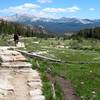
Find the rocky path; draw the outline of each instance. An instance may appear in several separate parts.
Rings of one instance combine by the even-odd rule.
[[[30,98],[28,94],[29,89],[28,89],[27,85],[27,81],[26,78],[27,80],[27,75],[26,75],[22,73],[23,74],[16,73],[14,76],[13,82],[12,82],[15,89],[14,92],[14,97],[15,99],[13,100],[30,100]]]
[[[11,50],[10,47],[0,47],[0,57],[2,61],[2,62],[0,66],[0,100],[45,100],[45,98],[42,94],[42,82],[40,78],[40,76],[38,72],[39,71],[33,70],[32,71],[32,66],[31,64],[27,62],[26,58],[20,53],[15,50]]]

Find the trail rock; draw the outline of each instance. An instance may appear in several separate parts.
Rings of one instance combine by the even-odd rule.
[[[7,91],[2,89],[0,89],[0,98],[2,98],[2,97],[7,95]]]
[[[41,89],[42,87],[42,83],[40,82],[29,82],[28,85],[29,86],[33,89]]]
[[[4,50],[0,48],[0,55],[11,55],[9,56],[14,55],[22,55],[20,53],[14,50]]]
[[[32,64],[28,63],[26,59],[22,54],[15,50],[11,50],[11,49],[15,49],[17,47],[0,47],[0,57],[2,61],[2,62],[0,66],[0,100],[45,100],[45,98],[42,94],[42,82],[40,76],[40,75],[37,70],[32,70]]]
[[[8,91],[12,90],[13,92],[14,88],[8,80],[0,79],[0,89],[4,90],[8,90]]]
[[[30,91],[30,96],[33,97],[38,95],[42,95],[42,91],[40,89],[37,89]]]
[[[31,68],[32,65],[30,63],[26,62],[5,62],[1,64],[2,67],[11,68]]]
[[[41,95],[42,96],[36,96],[32,97],[32,99],[30,100],[45,100],[45,97]]]

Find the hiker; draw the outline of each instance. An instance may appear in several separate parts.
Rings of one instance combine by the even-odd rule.
[[[20,34],[16,33],[15,32],[14,37],[15,46],[17,46],[17,45],[19,41],[19,35]]]

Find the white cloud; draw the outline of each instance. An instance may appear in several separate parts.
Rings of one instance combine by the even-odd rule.
[[[72,6],[74,7],[66,8],[46,8],[42,10],[43,12],[54,13],[59,13],[63,12],[72,13],[76,12],[80,10],[77,6]]]
[[[16,13],[20,14],[21,12],[21,14],[24,13],[33,12],[35,9],[40,7],[40,6],[35,4],[29,3],[25,3],[25,4],[13,7],[11,7],[3,9],[0,10],[1,13]]]
[[[32,9],[37,8],[41,7],[40,6],[35,4],[30,3],[26,3],[22,5],[21,6],[21,7],[26,8]]]
[[[56,13],[51,13],[53,14],[41,11],[38,12],[36,12],[33,14],[37,17],[49,18],[53,18],[57,19],[62,17],[62,16]]]
[[[42,3],[52,3],[52,0],[37,0],[37,2]]]
[[[0,9],[0,13],[4,14],[5,15],[10,15],[17,14],[22,15],[23,14],[30,15],[34,16],[33,15],[37,17],[44,17],[57,18],[61,17],[67,13],[73,13],[79,11],[80,9],[76,6],[71,7],[67,8],[48,8],[50,7],[42,9],[41,8],[39,5],[31,3],[26,3],[18,6],[14,6],[3,9]]]
[[[35,16],[40,17],[45,17],[48,18],[46,17],[54,18],[58,18],[62,17],[62,12],[63,14],[66,13],[74,13],[79,11],[80,9],[76,6],[72,6],[74,7],[66,8],[45,8],[41,10],[40,11],[35,13]]]
[[[67,13],[68,12],[76,12],[80,10],[81,9],[76,6],[72,6],[74,7],[66,8]]]
[[[46,8],[41,11],[45,12],[54,13],[66,12],[66,9],[62,8]]]
[[[89,8],[90,11],[95,11],[97,9],[93,8]]]

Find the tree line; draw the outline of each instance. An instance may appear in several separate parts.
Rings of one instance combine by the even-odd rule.
[[[21,36],[32,37],[39,37],[44,38],[53,37],[53,35],[52,34],[48,34],[48,33],[49,32],[44,29],[39,27],[35,27],[31,26],[18,23],[14,22],[9,22],[2,19],[0,21],[0,35],[3,34],[4,35],[9,34],[10,35],[16,33],[20,34]]]
[[[97,28],[93,28],[81,30],[76,34],[75,34],[71,37],[78,37],[91,38],[100,39],[100,27],[95,27]]]

